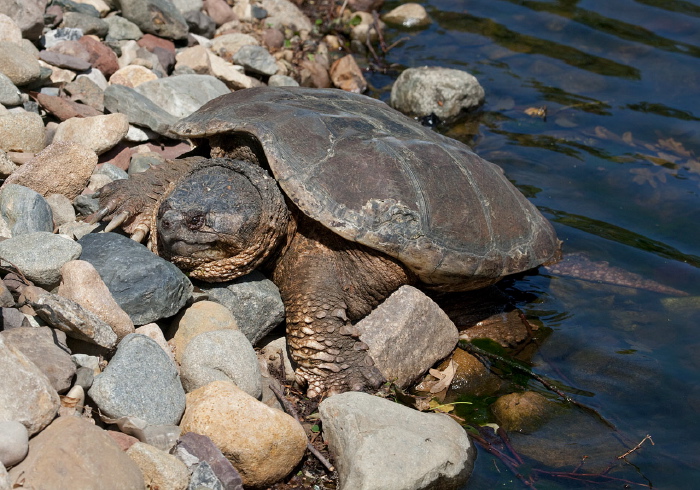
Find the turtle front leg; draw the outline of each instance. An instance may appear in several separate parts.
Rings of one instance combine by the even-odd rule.
[[[298,381],[307,386],[307,395],[311,398],[346,391],[359,391],[376,388],[385,381],[368,352],[368,348],[359,338],[353,322],[361,319],[401,285],[411,282],[411,275],[397,262],[372,250],[362,247],[323,230],[315,230],[311,232],[297,234],[272,276],[280,289],[286,307],[287,338],[292,357],[298,366],[296,373]]]

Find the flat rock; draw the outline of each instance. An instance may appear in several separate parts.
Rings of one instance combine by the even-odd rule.
[[[224,305],[232,314],[238,327],[254,345],[284,320],[284,306],[278,289],[274,283],[259,272],[255,271],[247,275],[227,283],[198,283],[198,287],[209,295],[210,299]]]
[[[82,417],[60,417],[29,443],[29,456],[9,472],[13,483],[27,488],[86,489],[98,487],[102,490],[145,489],[142,473],[137,465],[127,456],[107,433]]]
[[[126,115],[117,113],[83,118],[73,118],[60,123],[53,138],[54,143],[68,141],[72,141],[92,150],[99,155],[116,146],[127,134],[129,127],[128,117]]]
[[[411,286],[402,286],[367,316],[355,325],[360,334],[360,340],[368,345],[370,355],[384,377],[402,387],[409,385],[438,361],[451,353],[458,341],[458,331],[454,324],[438,305],[419,290]]]
[[[186,392],[191,392],[213,381],[220,380],[232,382],[244,391],[258,400],[262,393],[262,378],[255,350],[242,332],[238,330],[225,329],[207,332],[198,335],[189,342],[182,357],[181,368],[181,374],[183,386]]]
[[[57,67],[77,71],[83,71],[91,68],[91,63],[77,57],[52,51],[45,50],[40,52],[40,59],[45,62]]]
[[[63,16],[63,21],[62,26],[70,28],[78,28],[82,30],[84,36],[93,35],[103,38],[106,36],[109,30],[109,25],[103,20],[98,17],[77,12],[65,12]]]
[[[485,92],[475,77],[465,71],[439,67],[410,68],[403,71],[394,84],[391,92],[390,105],[396,109],[407,114],[422,116],[434,114],[444,121],[457,116],[461,111],[473,108],[481,104],[485,97]]]
[[[147,488],[156,489],[160,489],[183,490],[187,487],[189,479],[189,473],[184,463],[174,456],[152,446],[141,442],[137,442],[129,447],[126,453],[138,466],[143,474],[145,483]]]
[[[81,253],[81,246],[77,243],[63,237],[47,232],[32,232],[8,239],[0,242],[0,258],[13,264],[30,280],[37,284],[49,286],[57,284],[60,278],[60,269],[67,261],[76,259]]]
[[[18,349],[5,343],[4,339],[0,337],[0,372],[5,373],[0,378],[0,421],[9,421],[13,420],[22,423],[27,429],[30,436],[39,432],[51,422],[57,413],[60,405],[60,401],[57,393],[48,379],[31,360]]]
[[[47,377],[56,391],[64,394],[70,388],[77,368],[71,359],[70,352],[65,344],[65,333],[46,327],[36,328],[17,328],[0,332],[6,344],[15,347],[31,360]]]
[[[104,91],[93,81],[86,77],[78,77],[72,82],[67,84],[63,89],[71,96],[71,100],[75,102],[80,102],[94,109],[100,113],[104,113]]]
[[[229,310],[224,306],[214,302],[208,301],[200,301],[195,303],[180,313],[173,321],[171,325],[170,330],[175,348],[175,356],[178,363],[181,363],[188,344],[197,336],[206,332],[228,329],[238,330],[238,326],[235,318]]]
[[[193,287],[188,278],[175,266],[150,252],[147,248],[124,236],[113,233],[88,234],[77,242],[84,247],[80,259],[92,263],[111,292],[115,300],[130,317],[135,325],[141,325],[176,314],[183,306],[192,293]]]
[[[193,432],[208,436],[234,466],[241,476],[245,486],[268,486],[286,476],[300,461],[306,449],[307,440],[303,428],[294,418],[280,411],[271,408],[247,394],[232,383],[224,381],[215,381],[187,395],[187,407],[181,423],[183,432]]]
[[[122,16],[136,24],[143,32],[168,39],[177,40],[183,40],[187,38],[188,30],[187,24],[182,14],[178,11],[170,0],[121,0],[120,4],[122,12]]]
[[[35,232],[53,232],[53,222],[52,211],[44,198],[35,191],[25,186],[10,183],[3,186],[0,191],[0,214],[10,228],[13,237]],[[16,248],[23,245],[15,245]]]
[[[243,490],[243,486],[241,478],[238,472],[209,437],[192,432],[187,432],[180,437],[172,453],[192,469],[202,461],[207,463],[225,490]]]
[[[105,108],[113,113],[122,113],[128,116],[129,123],[148,128],[159,134],[167,136],[172,134],[168,131],[179,119],[161,108],[149,99],[131,88],[120,85],[111,85],[105,90],[104,97]]]
[[[456,421],[443,414],[419,412],[391,401],[360,392],[349,392],[328,397],[319,405],[324,435],[337,466],[339,477],[339,489],[380,489],[384,490],[428,488],[453,489],[462,488],[471,474],[476,456],[476,452],[465,431]]]
[[[53,96],[40,93],[36,97],[37,101],[44,109],[58,119],[64,121],[76,117],[89,117],[101,115],[103,113],[90,106],[73,101],[64,97]]]
[[[217,97],[230,93],[228,87],[221,81],[212,76],[194,74],[192,75],[183,75],[150,81],[137,86],[135,90],[169,113],[178,118],[187,116],[198,109],[207,102]]]
[[[78,197],[84,189],[98,162],[97,154],[91,149],[73,141],[55,142],[40,152],[31,160],[23,165],[8,178],[3,185],[2,190],[14,183],[31,189],[44,197],[54,194],[60,194],[72,200]]]
[[[27,455],[29,443],[29,434],[26,427],[19,422],[12,420],[0,421],[0,464],[5,467],[14,466],[23,460]]]
[[[246,70],[257,74],[270,76],[276,74],[279,69],[274,58],[265,48],[258,46],[247,45],[240,48],[233,57],[232,61],[236,64],[243,66]]]
[[[111,85],[122,85],[133,88],[150,81],[158,80],[158,76],[152,70],[140,65],[127,65],[116,71],[109,79]]]
[[[45,32],[42,38],[43,45],[46,49],[50,49],[57,44],[64,41],[76,41],[83,37],[82,29],[72,28],[58,28]]]
[[[36,58],[23,49],[19,45],[12,42],[4,41],[0,41],[0,72],[4,73],[16,86],[20,87],[36,81],[41,78],[41,68]]]
[[[18,113],[9,113],[0,116],[0,149],[7,151],[27,153],[35,153],[41,151],[45,145],[45,133],[43,120],[40,115],[32,112],[20,112]]]
[[[130,334],[120,342],[116,353],[103,372],[96,377],[88,394],[104,415],[111,418],[130,417],[138,417],[150,425],[178,424],[185,408],[185,393],[180,382],[176,367],[155,341],[143,335]]]

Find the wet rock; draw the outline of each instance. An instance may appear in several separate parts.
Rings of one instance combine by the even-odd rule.
[[[365,91],[367,87],[367,83],[363,75],[361,70],[354,59],[353,55],[349,54],[334,62],[330,69],[330,76],[333,83],[336,87],[346,91],[357,93],[361,93]]]
[[[188,116],[207,102],[219,96],[230,93],[230,91],[223,82],[209,75],[198,75],[184,75],[151,81],[138,86],[134,89],[177,118]]]
[[[120,85],[111,85],[105,91],[104,98],[105,108],[113,113],[122,113],[128,116],[129,123],[148,128],[162,135],[168,136],[170,127],[178,121],[178,118],[167,112],[145,97],[131,88]]]
[[[405,3],[395,8],[381,17],[386,23],[401,25],[405,27],[422,27],[430,24],[431,20],[423,6],[417,3]]]
[[[360,340],[368,345],[370,355],[385,378],[403,387],[414,381],[438,361],[451,353],[458,340],[458,331],[452,322],[437,304],[417,289],[410,286],[402,286],[367,316],[355,325],[360,334]],[[431,329],[426,329],[424,325],[431,325]]]
[[[114,51],[107,46],[89,36],[84,36],[78,41],[86,50],[88,54],[88,61],[90,62],[91,66],[98,70],[106,77],[111,77],[113,73],[119,69],[118,59]]]
[[[274,28],[281,28],[288,27],[295,31],[309,31],[313,28],[311,22],[295,4],[287,0],[263,0],[260,4],[267,12],[267,17],[265,20],[265,24]]]
[[[17,328],[0,332],[7,346],[12,346],[20,351],[36,365],[47,377],[56,391],[61,394],[69,390],[77,368],[70,357],[70,352],[65,344],[66,337],[63,332],[53,330],[48,327],[39,327],[37,328]]]
[[[514,431],[527,434],[535,431],[540,427],[547,423],[557,412],[561,412],[561,406],[557,403],[549,400],[541,394],[531,391],[526,391],[521,393],[513,393],[499,397],[491,406],[491,411],[505,430],[509,432]]]
[[[181,358],[181,373],[183,386],[186,392],[191,392],[216,380],[230,381],[247,393],[255,398],[260,398],[262,391],[262,381],[256,353],[247,338],[238,330],[226,329],[202,333],[196,336],[188,343],[184,353]]]
[[[260,273],[255,271],[247,275],[227,283],[198,283],[199,288],[206,292],[212,300],[224,305],[232,314],[238,327],[254,345],[284,320],[284,306],[278,289],[273,282]]]
[[[60,417],[29,443],[29,455],[22,463],[10,470],[10,477],[15,484],[21,480],[24,487],[31,488],[94,488],[97,481],[100,488],[105,490],[132,489],[145,489],[142,473],[137,465],[126,455],[106,432],[81,417]]]
[[[13,237],[35,232],[53,232],[53,219],[51,209],[42,196],[28,187],[10,183],[3,186],[0,192],[0,214],[10,228]],[[21,247],[19,240],[14,247]]]
[[[263,404],[241,390],[232,383],[223,381],[215,381],[187,395],[187,406],[181,425],[183,432],[193,432],[208,436],[235,466],[246,486],[264,486],[272,484],[285,476],[298,464],[306,449],[307,440],[303,429],[299,423],[290,416]]]
[[[502,379],[498,376],[490,371],[484,364],[472,355],[461,349],[456,349],[451,359],[454,362],[456,371],[450,387],[450,389],[460,393],[478,396],[490,395],[496,393],[503,383]],[[437,368],[443,371],[447,366],[447,360]]]
[[[94,314],[73,301],[49,292],[35,286],[28,286],[22,290],[22,297],[47,324],[64,332],[70,337],[102,348],[101,352],[109,352],[117,345],[117,337],[112,328]]]
[[[26,427],[18,421],[10,420],[6,421],[0,421],[0,463],[5,467],[10,467],[15,465],[22,461],[26,456],[28,451],[29,443],[28,439],[29,435]]]
[[[141,442],[137,442],[129,447],[126,453],[138,466],[143,474],[145,483],[147,488],[179,490],[183,490],[187,487],[189,479],[189,473],[185,464],[174,456],[152,446]]]
[[[65,12],[63,18],[63,26],[70,28],[80,28],[85,36],[90,35],[95,35],[103,39],[107,34],[109,30],[109,26],[106,22],[99,18],[81,13],[75,12]]]
[[[141,325],[174,315],[182,308],[192,293],[192,285],[187,277],[172,264],[153,254],[145,247],[121,235],[110,233],[89,234],[79,240],[83,248],[81,259],[91,263],[96,269],[118,303],[129,315],[135,325]],[[149,297],[149,301],[142,300]]]
[[[7,15],[14,21],[21,30],[23,37],[33,41],[38,40],[42,33],[44,26],[44,20],[43,16],[47,4],[47,0],[0,0],[0,13]]]
[[[108,33],[106,36],[106,41],[134,40],[138,40],[143,36],[143,32],[141,30],[136,24],[121,16],[117,15],[113,15],[104,19],[109,28]]]
[[[0,421],[9,421],[13,420],[22,423],[27,429],[30,436],[36,434],[49,424],[59,410],[60,401],[57,393],[46,376],[21,351],[7,344],[0,337],[0,372],[4,373],[0,380]]]
[[[4,73],[0,72],[0,104],[7,106],[15,106],[21,104],[21,99],[20,92],[11,80]]]
[[[195,303],[178,315],[171,325],[171,333],[175,332],[172,337],[175,348],[175,357],[180,364],[188,344],[197,336],[205,332],[228,329],[239,330],[235,318],[227,308],[217,303],[209,301],[200,301]]]
[[[241,478],[238,472],[209,437],[189,431],[181,436],[172,452],[177,457],[185,463],[192,471],[201,462],[206,462],[222,485],[224,490],[242,490],[243,486]]]
[[[61,194],[72,200],[79,196],[83,190],[96,166],[98,159],[94,151],[79,144],[71,141],[52,143],[9,177],[3,185],[3,191],[11,185],[16,184],[30,188],[42,195]]]
[[[63,122],[58,126],[54,138],[54,142],[72,141],[80,144],[87,148],[89,148],[99,155],[116,146],[126,135],[128,131],[129,121],[126,115],[119,113],[82,118],[74,118]]]
[[[134,333],[134,325],[128,315],[119,306],[116,302],[95,268],[88,262],[81,260],[74,260],[66,263],[61,269],[62,280],[58,290],[59,295],[74,301],[86,309],[94,313],[113,329],[119,341],[130,333]]]
[[[154,340],[142,335],[130,334],[120,342],[116,353],[104,371],[96,377],[88,394],[98,406],[103,414],[111,418],[128,417],[137,417],[152,425],[175,424],[179,422],[185,407],[185,393],[182,388],[176,367]]]
[[[472,471],[476,454],[473,446],[463,428],[455,421],[445,414],[422,413],[388,400],[356,391],[330,396],[319,405],[325,439],[337,465],[339,476],[339,489],[368,488],[397,489],[402,488],[437,488],[454,489],[461,488],[467,481]]]
[[[61,121],[65,121],[75,117],[90,117],[102,115],[101,112],[89,106],[75,102],[64,97],[53,96],[41,93],[38,93],[36,97],[41,107]],[[47,125],[47,134],[49,133]]]
[[[156,36],[174,40],[183,40],[187,38],[188,30],[187,24],[182,14],[178,11],[170,0],[121,0],[120,4],[122,12],[122,16],[136,24],[143,32],[152,34]]]
[[[270,76],[276,74],[278,70],[275,58],[264,48],[260,46],[254,46],[248,45],[240,48],[237,53],[233,56],[233,62],[242,66],[248,71],[258,74]]]
[[[464,71],[440,67],[407,68],[398,78],[392,87],[391,96],[391,104],[395,109],[408,114],[420,116],[426,116],[434,113],[439,119],[446,120],[456,117],[462,110],[467,110],[475,107],[483,102],[485,95],[484,91],[476,78]]]
[[[17,113],[10,113],[0,116],[0,149],[7,151],[29,153],[35,153],[41,151],[45,145],[45,133],[43,121],[40,115],[32,112],[19,112]],[[0,57],[3,49],[0,45]]]
[[[136,87],[141,84],[158,79],[158,76],[151,70],[143,66],[137,65],[127,65],[115,72],[109,79],[111,85],[123,85],[132,88]]]

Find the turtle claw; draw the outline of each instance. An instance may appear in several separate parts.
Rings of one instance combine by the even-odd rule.
[[[148,233],[148,229],[144,229],[145,227],[143,226],[139,226],[136,230],[131,236],[130,238],[135,241],[139,243],[141,243],[144,239]]]
[[[113,211],[113,208],[109,206],[105,206],[86,218],[85,222],[89,224],[94,224],[102,220],[102,219]]]
[[[130,214],[128,211],[124,211],[113,217],[110,221],[105,227],[105,232],[109,232],[117,228],[122,224],[129,218]]]

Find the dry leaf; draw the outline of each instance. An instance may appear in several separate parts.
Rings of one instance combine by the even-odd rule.
[[[442,372],[432,369],[428,372],[440,380],[430,388],[430,393],[438,393],[444,390],[449,387],[453,379],[456,372],[456,366],[453,360],[450,360],[449,364]]]
[[[430,401],[429,406],[432,411],[434,411],[444,413],[448,413],[454,410],[454,405],[452,404],[442,404],[437,400],[434,399]]]
[[[525,109],[524,113],[530,116],[545,118],[547,114],[547,110],[546,106],[543,106],[538,108],[532,107]]]

